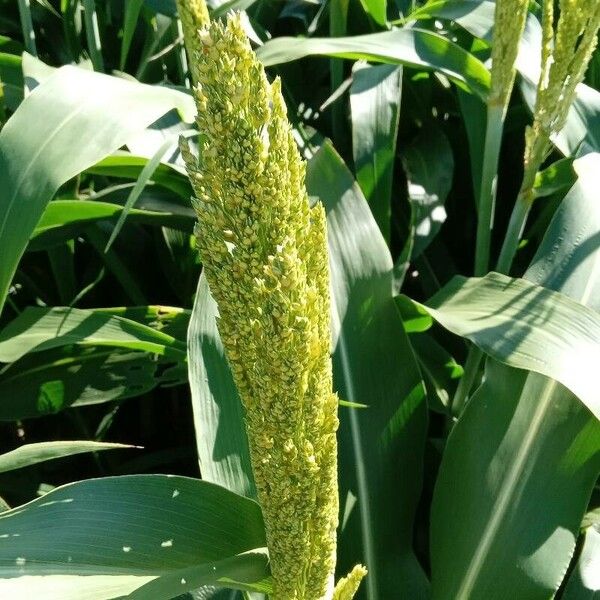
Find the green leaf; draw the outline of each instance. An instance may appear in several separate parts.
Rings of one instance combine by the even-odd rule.
[[[600,314],[585,306],[593,289],[593,285],[584,290],[578,303],[567,296],[523,279],[512,278],[496,273],[490,273],[482,278],[454,277],[440,292],[427,302],[427,310],[443,327],[470,340],[491,357],[510,366],[531,371],[552,377],[569,389],[600,419],[600,396],[595,375],[595,365],[600,364]]]
[[[413,215],[414,231],[414,243],[412,251],[412,259],[418,257],[427,247],[438,233],[447,216],[444,204],[452,185],[454,166],[454,160],[451,146],[442,130],[436,127],[427,127],[419,133],[416,138],[403,150],[403,162],[407,177],[408,193]]]
[[[33,251],[49,248],[81,235],[87,225],[103,221],[116,222],[119,216],[123,214],[123,207],[117,204],[98,201],[72,200],[54,200],[48,204],[34,230],[27,250]],[[191,233],[195,219],[193,211],[174,203],[165,203],[160,206],[161,210],[154,210],[134,208],[130,210],[128,218],[131,222],[157,226],[167,226]]]
[[[124,8],[123,31],[123,35],[121,43],[121,49],[119,70],[123,71],[124,70],[132,40],[138,21],[139,13],[145,0],[131,0],[126,3]]]
[[[13,421],[53,414],[70,407],[83,406],[124,399],[144,394],[159,385],[163,378],[171,384],[174,373],[160,375],[158,370],[162,363],[173,365],[172,361],[154,360],[144,352],[131,352],[102,348],[65,347],[27,355],[3,370],[0,379],[0,421]],[[180,361],[176,366],[183,365]]]
[[[361,0],[361,3],[366,13],[370,15],[376,23],[382,26],[386,25],[387,19],[387,0]]]
[[[580,84],[577,89],[576,99],[570,111],[565,128],[552,140],[564,155],[575,155],[582,148],[585,154],[587,147],[595,151],[600,151],[600,92],[584,84]],[[411,19],[434,18],[448,19],[458,23],[473,35],[491,43],[493,27],[495,2],[488,0],[443,0],[435,2],[430,2],[410,15]],[[540,23],[533,14],[529,14],[520,47],[516,65],[523,78],[521,88],[531,110],[535,104],[536,84],[540,74],[541,32]]]
[[[4,101],[7,108],[14,112],[23,99],[23,77],[21,65],[22,62],[21,57],[6,53],[0,52],[0,82],[4,96]]]
[[[166,139],[155,153],[145,165],[139,175],[134,186],[129,194],[105,248],[105,254],[109,250],[124,225],[126,220],[144,189],[150,182],[153,175],[167,151],[176,143],[173,139]]]
[[[393,175],[399,120],[402,78],[402,68],[389,65],[377,65],[373,66],[357,63],[354,68],[350,90],[350,102],[352,122],[352,130],[353,154],[356,178],[368,202],[375,219],[388,244],[391,232],[391,202]]]
[[[113,449],[117,449],[134,448],[134,446],[121,444],[89,441],[55,441],[53,442],[47,442],[28,444],[23,445],[14,450],[0,455],[0,473],[22,468],[42,462],[83,453],[94,452]]]
[[[361,562],[369,568],[369,575],[363,583],[366,597],[372,600],[397,597],[399,581],[406,598],[426,598],[428,583],[412,549],[414,515],[421,490],[423,452],[427,422],[424,386],[392,295],[392,260],[385,242],[358,186],[330,144],[325,144],[308,164],[307,185],[309,195],[319,197],[327,210],[332,292],[332,321],[335,349],[333,358],[334,384],[340,398],[368,406],[364,410],[341,411],[339,436],[341,521],[339,552],[340,572],[347,572],[352,565]]]
[[[534,192],[536,198],[548,196],[569,190],[576,180],[576,175],[573,169],[573,162],[571,158],[564,158],[555,162],[542,171],[538,172],[535,179]]]
[[[30,236],[50,199],[62,184],[122,146],[133,135],[176,106],[189,114],[191,98],[169,89],[144,85],[67,66],[58,70],[47,80],[36,88],[22,103],[0,132],[0,252],[3,260],[0,269],[0,311],[3,306],[12,278]]]
[[[433,599],[464,598],[489,600],[511,598],[546,599],[553,596],[564,575],[573,552],[581,521],[600,470],[600,423],[578,399],[558,382],[538,374],[512,368],[488,359],[484,382],[469,402],[449,438],[440,469],[432,506],[431,545]],[[579,179],[559,208],[525,277],[532,283],[559,292],[575,301],[584,302],[594,311],[600,311],[600,206],[595,200],[600,169],[600,155],[590,155],[574,163]],[[569,327],[577,331],[584,326],[572,320]],[[545,327],[546,321],[539,321],[534,327]]]
[[[121,597],[139,590],[134,598],[168,599],[204,584],[270,592],[268,559],[264,551],[265,537],[260,507],[256,503],[209,483],[184,477],[156,475],[140,475],[87,480],[57,488],[44,496],[16,509],[0,514],[0,596],[13,598],[40,595],[51,600],[97,600]]]
[[[205,278],[202,274],[199,282],[188,334],[189,376],[200,470],[204,479],[221,485],[240,494],[251,497],[256,496],[251,466],[242,405],[224,351],[217,327],[218,308],[211,295]]]
[[[30,352],[37,352],[72,344],[117,347],[143,351],[184,360],[186,352],[184,343],[167,334],[131,320],[91,309],[81,309],[57,307],[51,308],[29,307],[0,332],[0,362],[13,362]]]
[[[410,67],[431,69],[439,71],[455,81],[465,85],[474,92],[485,99],[489,89],[490,73],[477,58],[456,44],[433,32],[412,28],[405,28],[386,32],[349,37],[329,38],[302,38],[280,37],[266,43],[257,50],[257,55],[265,66],[271,66],[313,55],[321,55],[358,60],[364,60],[394,64],[402,64]]]
[[[87,169],[89,173],[137,180],[143,170],[150,160],[146,157],[133,155],[127,152],[119,151],[103,159],[96,164]],[[189,200],[193,193],[184,169],[176,164],[166,163],[159,163],[152,175],[152,181],[180,196],[186,203],[181,205],[189,207]]]

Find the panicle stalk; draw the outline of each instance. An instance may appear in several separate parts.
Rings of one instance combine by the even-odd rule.
[[[198,110],[197,123],[200,133],[198,158],[183,141],[182,150],[195,195],[194,206],[198,217],[197,240],[207,280],[219,308],[218,327],[246,414],[246,426],[255,481],[265,521],[274,587],[273,600],[332,600],[338,514],[337,461],[337,397],[332,391],[329,279],[325,210],[320,203],[311,208],[304,185],[305,165],[298,152],[287,116],[279,79],[269,84],[263,68],[252,51],[238,15],[232,15],[224,26],[217,21],[200,30],[189,54],[198,81],[194,91]],[[357,588],[365,570],[351,576]]]
[[[528,8],[528,0],[497,0],[495,6],[494,29],[492,51],[491,86],[487,102],[487,113],[484,152],[483,157],[480,190],[478,201],[478,215],[474,271],[476,276],[484,275],[488,271],[491,241],[495,208],[497,174],[504,122],[515,78],[515,65],[519,44],[525,24]]]

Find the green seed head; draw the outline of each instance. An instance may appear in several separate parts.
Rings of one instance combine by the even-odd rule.
[[[329,281],[325,211],[320,203],[311,208],[304,185],[305,165],[299,154],[287,117],[279,79],[270,84],[245,35],[237,14],[224,25],[216,22],[199,32],[195,55],[197,123],[200,132],[199,159],[184,145],[182,149],[195,194],[194,206],[198,216],[197,241],[209,285],[219,307],[219,329],[244,406],[253,470],[266,525],[274,587],[273,598],[281,600],[313,600],[332,596],[338,510],[336,429],[338,425],[336,396],[332,393]]]
[[[507,109],[515,78],[515,63],[517,56],[519,44],[525,25],[529,0],[497,0],[495,6],[495,16],[492,52],[491,89],[488,101],[490,105],[501,106],[505,115]]]
[[[597,42],[597,35],[600,24],[600,2],[596,0],[559,0],[560,15],[555,25],[554,0],[544,0],[543,12],[542,68],[537,90],[537,96],[533,124],[526,132],[525,168],[531,180],[545,158],[550,147],[550,138],[563,128],[570,108],[574,99],[577,85],[582,81]]]
[[[356,565],[349,574],[349,575],[339,580],[334,591],[333,600],[351,600],[357,592],[362,580],[367,574],[367,569],[362,565]]]
[[[210,22],[207,6],[204,0],[177,0],[177,9],[179,17],[181,21],[184,34],[184,39],[188,54],[190,57],[190,71],[194,82],[197,81],[197,74],[195,69],[197,62],[194,56],[201,48],[198,35],[198,31],[207,26]]]

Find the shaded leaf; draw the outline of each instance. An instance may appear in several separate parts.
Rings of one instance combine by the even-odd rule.
[[[101,600],[125,596],[148,584],[153,600],[167,599],[205,584],[248,589],[269,590],[268,558],[262,549],[265,545],[264,528],[260,508],[256,503],[209,483],[179,476],[141,475],[88,480],[60,487],[23,506],[0,514],[0,594],[4,597],[23,599],[39,594],[51,600]]]
[[[600,419],[600,396],[595,378],[595,365],[600,364],[600,314],[584,305],[590,300],[591,286],[577,302],[564,295],[522,279],[512,278],[493,272],[482,278],[455,277],[437,294],[427,302],[428,311],[445,328],[470,340],[494,359],[511,366],[551,376],[569,389]]]
[[[558,382],[538,374],[508,367],[488,359],[483,384],[471,399],[449,437],[440,469],[432,506],[431,550],[433,598],[460,597],[489,600],[511,598],[546,599],[554,594],[566,572],[589,498],[600,469],[600,424],[583,404]],[[533,283],[562,293],[596,311],[600,309],[600,206],[594,201],[600,169],[600,156],[591,155],[574,163],[580,177],[559,208],[525,277]],[[577,322],[571,322],[571,328],[578,328]]]
[[[310,195],[319,197],[327,210],[332,292],[332,323],[335,347],[333,359],[334,385],[341,399],[368,405],[364,410],[341,411],[339,433],[341,526],[339,534],[339,570],[345,574],[354,563],[363,562],[370,569],[361,594],[372,600],[383,598],[426,598],[428,582],[412,550],[413,522],[417,503],[421,492],[422,460],[427,422],[424,387],[392,295],[392,260],[385,242],[357,185],[340,158],[329,144],[325,144],[308,164],[307,188]],[[402,580],[402,590],[396,584]]]
[[[29,307],[0,332],[0,362],[14,362],[29,352],[36,352],[72,344],[101,345],[139,350],[175,358],[185,358],[185,344],[169,335],[128,319],[89,309],[62,308],[64,307],[45,308]]]
[[[211,295],[205,278],[202,274],[199,282],[188,334],[189,377],[199,462],[203,479],[217,483],[231,490],[246,496],[256,496],[245,428],[243,408],[225,354],[217,328],[218,309]]]
[[[4,260],[0,272],[0,311],[4,303],[12,277],[30,236],[50,199],[62,184],[120,147],[134,134],[177,105],[187,112],[192,112],[191,98],[168,89],[144,85],[75,68],[66,66],[58,70],[26,98],[0,132],[0,187],[3,191],[0,197],[0,252]]]
[[[366,198],[386,241],[390,239],[391,200],[393,175],[399,119],[402,77],[402,68],[389,65],[380,65],[370,66],[358,63],[353,70],[352,83],[350,89],[350,101],[352,124],[352,146],[356,178]]]

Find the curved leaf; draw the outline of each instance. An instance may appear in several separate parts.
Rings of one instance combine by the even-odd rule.
[[[26,600],[37,593],[50,600],[101,600],[125,596],[148,584],[153,600],[168,599],[204,584],[269,592],[268,558],[262,549],[265,545],[264,527],[260,507],[254,502],[209,483],[179,476],[141,475],[88,480],[63,486],[23,506],[0,514],[0,596]]]
[[[0,332],[0,362],[13,362],[30,352],[37,352],[72,344],[101,345],[145,351],[181,359],[185,359],[185,345],[174,337],[137,322],[99,310],[69,308],[65,307],[45,308],[29,307]]]
[[[412,67],[438,70],[452,79],[465,85],[484,99],[489,89],[490,73],[479,60],[456,44],[433,32],[412,28],[404,28],[386,32],[349,37],[329,38],[302,38],[280,37],[266,43],[257,50],[257,55],[265,66],[271,66],[313,55],[325,55],[333,57],[406,65]]]
[[[0,473],[25,467],[50,460],[83,453],[94,452],[113,449],[117,449],[134,448],[134,446],[122,444],[88,441],[55,441],[27,444],[23,445],[9,452],[0,455]]]
[[[583,291],[580,304],[567,296],[522,279],[511,278],[497,273],[490,273],[482,278],[466,278],[458,275],[427,303],[427,310],[443,327],[470,340],[494,359],[514,367],[539,373],[557,380],[570,390],[600,419],[600,394],[595,376],[595,368],[600,362],[600,315],[585,306],[593,287]]]

